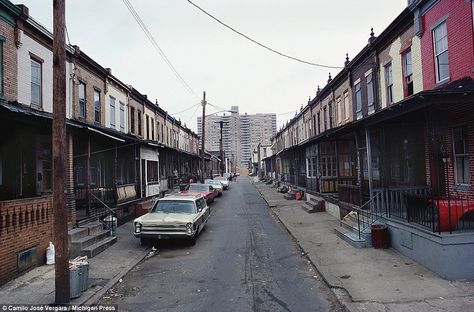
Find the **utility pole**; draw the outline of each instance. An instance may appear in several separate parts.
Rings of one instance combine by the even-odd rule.
[[[203,95],[203,99],[201,103],[202,105],[202,122],[201,141],[201,148],[202,152],[201,157],[202,164],[201,177],[201,183],[204,183],[205,165],[205,152],[204,148],[205,144],[204,145],[205,139],[205,117],[206,99],[206,93],[204,90]]]
[[[52,136],[53,176],[53,202],[55,253],[55,304],[67,304],[70,300],[70,293],[68,253],[66,193],[65,183],[66,171],[66,95],[66,68],[65,64],[66,60],[65,39],[65,0],[54,0],[53,3],[53,75],[53,123]]]
[[[220,168],[221,176],[223,176],[224,172],[224,161],[223,144],[223,124],[228,122],[224,122],[223,120],[220,121],[215,123],[221,124],[220,125],[220,160],[221,158],[220,164]]]

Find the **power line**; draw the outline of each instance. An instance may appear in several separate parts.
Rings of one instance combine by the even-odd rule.
[[[198,98],[200,97],[196,93],[183,78],[176,69],[168,58],[155,39],[143,21],[138,13],[130,2],[129,0],[123,0],[124,5],[125,4],[137,23],[150,41],[156,50],[174,74],[184,87],[191,93]]]
[[[189,107],[186,109],[179,112],[168,114],[171,115],[176,115],[187,111],[193,108],[198,105],[201,105],[201,103],[198,103],[194,105],[190,107]]]
[[[241,36],[250,41],[265,49],[266,49],[283,57],[296,61],[306,64],[319,67],[333,69],[339,69],[344,68],[339,66],[333,66],[316,63],[311,62],[300,59],[278,51],[266,45],[255,40],[223,22],[216,17],[209,13],[199,6],[191,1],[187,0],[189,3],[208,16],[213,19],[220,24]]]

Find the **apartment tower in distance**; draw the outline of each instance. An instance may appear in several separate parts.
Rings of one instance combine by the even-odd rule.
[[[211,152],[220,151],[220,122],[223,121],[223,129],[222,133],[224,157],[231,161],[235,165],[247,168],[253,151],[256,151],[259,143],[269,144],[271,137],[276,134],[276,114],[272,113],[267,113],[247,114],[239,115],[239,106],[232,106],[230,112],[222,115],[214,115],[206,116],[205,121],[205,150]],[[202,128],[202,116],[197,117],[198,134],[201,138]]]

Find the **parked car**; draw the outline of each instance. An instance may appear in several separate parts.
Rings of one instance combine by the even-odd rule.
[[[165,197],[157,201],[150,212],[134,220],[134,236],[140,239],[142,244],[145,244],[152,240],[161,240],[177,238],[187,240],[194,246],[197,236],[207,223],[210,215],[210,209],[207,204],[205,198],[200,194],[180,194],[177,195]]]
[[[223,186],[220,181],[208,179],[204,180],[205,184],[209,184],[213,186],[213,188],[217,190],[218,194],[217,193],[217,197],[220,197],[222,194],[223,190]]]
[[[219,181],[222,185],[224,190],[228,190],[229,188],[229,184],[230,184],[228,179],[225,177],[217,177],[213,180],[215,180]]]
[[[186,190],[181,191],[180,193],[184,194],[189,193],[196,193],[201,194],[205,198],[207,203],[210,204],[208,203],[214,202],[215,197],[217,197],[217,190],[214,189],[212,185],[207,184],[195,183],[191,183]]]
[[[223,176],[223,177],[227,178],[230,182],[232,179],[232,174],[230,173],[224,173]]]

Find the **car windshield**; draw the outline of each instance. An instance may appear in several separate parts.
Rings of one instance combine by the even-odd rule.
[[[208,192],[209,190],[209,186],[204,184],[190,184],[189,189],[190,190],[201,191],[201,192],[203,191]]]
[[[222,181],[227,181],[227,178],[223,177],[218,177],[216,178],[215,179],[215,180]]]
[[[215,185],[217,186],[221,186],[220,182],[215,180],[208,180],[204,182],[207,184]]]
[[[152,213],[188,213],[188,214],[192,213],[196,213],[196,209],[192,201],[186,200],[163,200],[157,202],[152,211]]]

